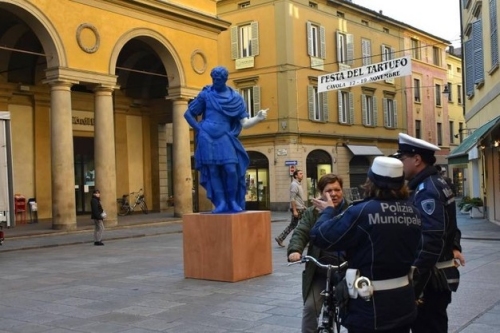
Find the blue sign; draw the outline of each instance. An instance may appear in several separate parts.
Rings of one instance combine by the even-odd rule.
[[[290,166],[299,164],[297,162],[297,160],[289,160],[285,161],[285,166]]]

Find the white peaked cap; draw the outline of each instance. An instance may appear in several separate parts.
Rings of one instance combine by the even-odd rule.
[[[399,133],[398,142],[399,140],[399,152],[404,153],[428,154],[433,155],[435,151],[439,151],[441,149],[435,145],[421,139],[416,138],[404,133]]]
[[[382,188],[397,189],[401,188],[404,183],[403,170],[403,164],[400,160],[390,157],[380,156],[375,158],[370,169],[368,173],[369,178],[377,187]]]

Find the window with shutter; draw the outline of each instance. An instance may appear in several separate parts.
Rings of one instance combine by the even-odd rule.
[[[397,107],[394,99],[388,98],[384,98],[383,100],[384,114],[384,126],[388,128],[397,128]]]
[[[251,87],[246,87],[239,89],[238,90],[240,94],[243,98],[246,106],[249,117],[253,117],[257,115],[257,113],[260,109],[260,87],[258,86],[255,86]]]
[[[254,22],[237,26],[233,26],[230,31],[231,37],[231,56],[233,60],[238,59],[249,57],[253,57],[259,55],[259,31],[258,22]]]
[[[362,103],[362,119],[363,125],[368,126],[376,126],[376,111],[375,97],[371,95],[363,94],[361,99]]]
[[[362,39],[362,65],[365,66],[369,65],[372,63],[371,60],[371,41],[366,39]]]
[[[381,51],[382,61],[386,61],[391,60],[394,58],[394,49],[388,46],[384,45],[381,46]],[[389,78],[384,81],[387,83],[395,84],[393,83],[395,82],[394,78]]]
[[[328,122],[329,118],[328,107],[328,93],[318,93],[317,86],[308,85],[308,104],[309,120],[315,121]]]
[[[339,123],[344,124],[352,124],[353,120],[353,109],[353,94],[345,91],[340,91],[339,89],[338,94],[338,119]]]
[[[340,64],[346,64],[352,66],[354,57],[354,49],[353,34],[346,34],[338,31],[336,32],[337,46],[337,62]]]
[[[326,55],[325,46],[325,31],[323,27],[307,22],[308,44],[308,55],[312,57],[320,58],[324,59]]]

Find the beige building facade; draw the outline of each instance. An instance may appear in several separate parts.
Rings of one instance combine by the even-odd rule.
[[[168,197],[172,196],[176,216],[192,211],[192,179],[189,128],[183,116],[189,102],[210,79],[209,69],[218,65],[218,35],[229,27],[229,23],[217,18],[215,1],[209,0],[185,1],[111,0],[1,0],[0,5],[0,67],[0,110],[8,113],[11,139],[12,183],[11,193],[37,199],[39,219],[51,219],[55,229],[72,229],[76,227],[76,214],[88,213],[91,193],[96,188],[100,189],[108,225],[116,224],[117,197],[143,188],[149,208],[157,211],[166,209]]]

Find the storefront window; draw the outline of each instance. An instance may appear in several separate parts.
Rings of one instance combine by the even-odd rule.
[[[269,179],[268,162],[266,157],[262,154],[255,152],[249,152],[250,161],[250,165],[247,170],[245,178],[246,184],[246,193],[245,198],[247,210],[265,210],[269,209],[270,203]]]

